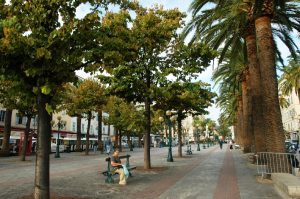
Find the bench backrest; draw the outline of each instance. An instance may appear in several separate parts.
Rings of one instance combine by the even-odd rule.
[[[127,154],[128,155],[119,156],[120,159],[125,159],[126,157],[126,161],[125,164],[128,169],[130,167],[129,160],[129,159],[131,156]],[[111,157],[108,157],[104,160],[108,162],[108,170],[110,170],[112,168],[111,163]]]

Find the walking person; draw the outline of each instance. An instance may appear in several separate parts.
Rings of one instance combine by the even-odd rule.
[[[112,145],[110,138],[109,140],[106,140],[105,145],[105,150],[108,156],[109,154],[110,156],[110,153]]]
[[[93,148],[95,154],[96,153],[98,146],[98,142],[97,141],[93,144]]]
[[[231,139],[229,143],[230,145],[230,151],[232,151],[233,147],[233,141]]]
[[[221,149],[222,149],[223,142],[221,138],[219,141],[220,150]]]

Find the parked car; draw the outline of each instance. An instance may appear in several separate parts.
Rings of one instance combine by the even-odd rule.
[[[121,144],[123,148],[128,148],[128,145],[126,141],[122,140],[122,143]]]
[[[290,140],[286,140],[285,143],[286,152],[289,153],[297,153],[298,147],[299,149],[298,142],[296,141]]]
[[[57,145],[55,143],[51,143],[51,152],[54,153],[56,152]],[[59,144],[59,152],[64,152],[65,148],[65,146],[61,144],[60,146]]]

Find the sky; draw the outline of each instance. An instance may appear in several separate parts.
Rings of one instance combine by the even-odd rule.
[[[143,6],[147,7],[151,7],[156,4],[160,5],[164,5],[162,6],[167,9],[177,8],[181,11],[186,13],[188,15],[186,21],[186,22],[190,20],[191,16],[190,17],[189,7],[192,1],[193,0],[139,0],[139,1]],[[200,74],[199,75],[199,80],[203,81],[204,82],[210,83],[214,92],[218,92],[217,91],[218,86],[214,84],[211,80],[212,75],[213,71],[213,68],[216,68],[216,64],[214,67],[212,65],[205,70],[205,71]],[[210,118],[216,121],[217,121],[218,117],[219,119],[220,109],[214,105],[213,106],[208,108],[209,114],[204,117],[209,118]],[[81,6],[77,11],[77,16],[79,17],[83,17],[88,10],[88,6]],[[279,42],[279,49],[281,49],[282,55],[283,57],[287,57],[289,54],[287,48]],[[88,75],[83,73],[82,71],[77,73],[79,76],[83,77],[87,77]],[[216,61],[215,64],[217,63]]]

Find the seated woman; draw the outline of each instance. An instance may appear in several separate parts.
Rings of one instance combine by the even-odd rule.
[[[119,151],[120,150],[116,149],[113,154],[111,158],[111,164],[114,168],[114,172],[118,173],[120,177],[120,179],[119,184],[122,185],[126,185],[126,179],[123,168],[121,162],[120,158],[119,157]]]

